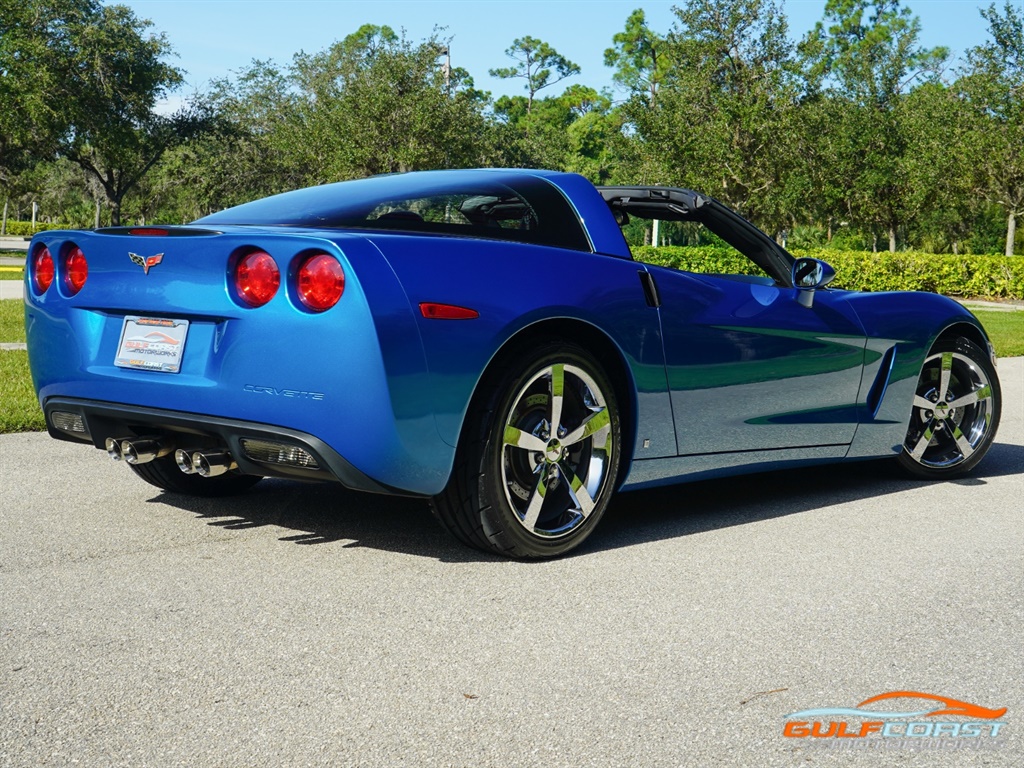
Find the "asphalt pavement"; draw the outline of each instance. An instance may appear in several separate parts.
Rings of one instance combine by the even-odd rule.
[[[353,494],[333,486],[267,481],[237,499],[199,500],[158,492],[98,451],[33,434],[0,435],[0,766],[633,766],[1019,766],[1024,763],[1024,474],[1024,357],[999,361],[1006,406],[996,445],[973,477],[933,485],[900,479],[885,462],[796,470],[619,495],[599,529],[577,554],[551,563],[512,563],[463,548],[435,525],[423,501]],[[1007,711],[994,738],[990,728],[975,738],[795,738],[782,735],[787,715],[810,708],[847,707],[894,690],[922,692]],[[899,712],[921,701],[890,703]],[[949,714],[943,721],[976,722]]]

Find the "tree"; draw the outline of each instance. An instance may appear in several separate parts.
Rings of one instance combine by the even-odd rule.
[[[492,76],[507,79],[521,78],[526,80],[527,99],[526,112],[531,113],[537,92],[562,80],[580,73],[580,67],[561,55],[547,43],[531,36],[515,39],[505,52],[506,56],[518,62],[515,66],[488,70]],[[552,74],[557,75],[552,80]]]
[[[499,163],[507,166],[551,168],[579,173],[597,183],[608,183],[619,169],[623,142],[621,114],[613,108],[609,95],[581,85],[571,85],[560,95],[535,100],[532,112],[527,112],[527,99],[523,96],[501,97],[494,104],[494,114],[501,121],[496,127],[501,137]]]
[[[658,88],[666,76],[668,67],[668,57],[665,50],[666,40],[647,26],[644,10],[638,8],[627,17],[625,30],[613,35],[613,46],[604,51],[604,64],[615,69],[613,80],[630,92],[636,94],[645,92],[649,95],[648,104],[653,107],[656,103]]]
[[[294,130],[289,136],[276,131],[271,139],[289,153],[297,154],[301,165],[309,170],[308,184],[383,173],[477,165],[484,161],[481,150],[487,129],[483,116],[484,98],[463,68],[444,71],[437,61],[448,45],[434,36],[416,45],[387,27],[367,25],[322,53],[296,55],[289,78],[298,92]]]
[[[63,112],[64,104],[61,98],[61,87],[71,53],[68,27],[89,13],[94,13],[99,4],[93,0],[72,0],[45,2],[34,0],[0,0],[0,105],[0,178],[6,185],[14,175],[44,158],[52,156],[59,136],[67,130],[68,121]]]
[[[178,220],[191,220],[216,210],[304,186],[312,170],[300,163],[302,126],[298,117],[299,96],[287,71],[268,61],[255,60],[235,78],[215,80],[207,97],[211,109],[217,118],[216,129],[168,153],[156,170],[156,186],[161,193],[158,197],[167,203]]]
[[[17,107],[1,121],[5,136],[0,163],[10,168],[30,156],[35,160],[64,156],[79,165],[99,183],[112,208],[112,223],[119,223],[122,200],[170,147],[193,136],[205,127],[208,116],[200,106],[188,107],[170,118],[155,114],[156,103],[182,83],[182,72],[165,61],[172,49],[164,36],[148,34],[150,22],[138,19],[127,6],[105,6],[94,0],[0,0],[3,43],[0,47],[0,99]]]
[[[666,68],[655,105],[649,105],[649,93],[636,91],[624,111],[634,127],[653,182],[691,186],[709,192],[748,215],[767,229],[782,230],[788,223],[791,168],[794,164],[794,151],[788,138],[796,96],[795,69],[784,16],[772,0],[690,0],[675,10],[677,22],[665,41]]]
[[[299,91],[298,113],[300,148],[313,175],[308,181],[319,182],[377,174],[438,168],[458,168],[482,163],[481,145],[487,129],[483,119],[483,99],[464,70],[443,71],[437,60],[447,45],[433,37],[417,44],[395,35],[391,28],[366,26],[320,54],[296,56],[291,76]]]
[[[954,86],[970,109],[973,117],[970,134],[971,157],[979,189],[989,200],[1003,209],[1006,217],[1005,255],[1014,255],[1018,216],[1024,215],[1024,94],[1024,25],[1021,13],[1006,1],[1001,15],[994,4],[980,12],[989,23],[990,40],[968,52],[968,67]]]
[[[896,115],[900,100],[913,83],[936,78],[948,54],[945,48],[925,49],[919,46],[920,22],[896,0],[827,0],[824,19],[803,40],[800,49],[808,70],[808,78],[815,88],[823,83],[828,95],[846,100],[854,109],[847,111],[847,119],[853,121],[850,137],[856,143],[851,147],[859,160],[852,182],[853,188],[849,206],[853,214],[872,226],[880,227],[888,233],[890,251],[896,251],[897,231],[907,211],[909,190],[904,164],[908,140]]]

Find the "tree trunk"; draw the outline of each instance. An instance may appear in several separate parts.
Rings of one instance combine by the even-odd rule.
[[[1016,233],[1016,211],[1011,211],[1008,216],[1007,230],[1005,250],[1005,254],[1008,258],[1014,255],[1014,248]]]
[[[890,225],[889,230],[889,252],[895,253],[897,244],[896,239],[896,228],[894,225]]]
[[[830,215],[827,220],[827,242],[831,244],[833,237],[833,219]]]
[[[116,227],[121,226],[121,202],[120,198],[115,200],[111,200],[111,226]]]

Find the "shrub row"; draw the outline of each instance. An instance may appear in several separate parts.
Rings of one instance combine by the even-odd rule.
[[[32,221],[18,221],[10,220],[6,222],[5,236],[30,236],[40,231],[63,229],[67,229],[69,225],[57,223],[41,223],[37,222],[33,231]]]
[[[793,256],[809,256],[828,262],[837,270],[834,286],[861,291],[925,291],[958,297],[1024,299],[1024,257],[1014,256],[932,254],[912,251],[896,252],[839,251],[822,249],[793,249]],[[714,246],[683,247],[673,246],[655,248],[646,246],[633,249],[634,257],[640,261],[693,272],[732,274],[758,274],[757,267],[728,247]]]

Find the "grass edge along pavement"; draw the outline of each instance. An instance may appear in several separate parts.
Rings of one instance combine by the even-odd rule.
[[[46,429],[43,415],[35,394],[28,363],[28,353],[23,350],[0,350],[0,392],[4,393],[0,401],[0,434],[28,431],[42,431]],[[1024,356],[1024,312],[982,311],[975,312],[990,335],[1000,357]],[[0,342],[24,343],[23,303],[19,300],[0,300]]]

